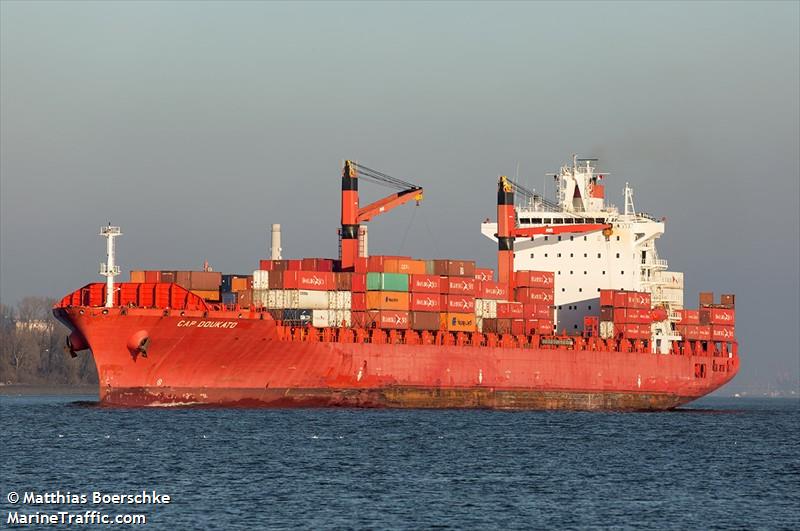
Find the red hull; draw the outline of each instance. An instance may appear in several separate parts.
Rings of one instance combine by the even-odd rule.
[[[737,353],[709,356],[588,350],[321,342],[280,339],[275,322],[229,312],[176,311],[85,307],[55,308],[56,317],[85,338],[98,366],[100,399],[104,404],[125,406],[191,404],[283,407],[332,406],[447,408],[659,410],[673,408],[714,391],[732,379],[740,367]],[[146,357],[131,348],[144,333],[150,340]]]

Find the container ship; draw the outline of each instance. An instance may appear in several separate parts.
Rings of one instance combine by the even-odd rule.
[[[554,174],[556,197],[550,200],[502,175],[497,182],[497,220],[484,222],[480,230],[497,245],[497,268],[478,268],[473,260],[429,259],[368,254],[367,223],[377,216],[423,198],[423,188],[352,161],[345,161],[341,177],[341,217],[338,258],[282,259],[279,225],[273,225],[270,259],[261,259],[252,274],[222,274],[205,265],[202,271],[131,270],[129,282],[114,282],[121,270],[115,262],[115,239],[123,234],[118,226],[103,227],[100,234],[107,239],[107,260],[99,269],[106,282],[93,282],[65,296],[52,311],[70,331],[65,348],[73,357],[90,350],[98,367],[100,403],[115,406],[212,405],[231,407],[337,407],[655,410],[672,409],[718,389],[733,378],[739,369],[734,296],[700,293],[697,308],[684,308],[683,273],[672,272],[656,252],[656,241],[665,231],[664,221],[635,210],[632,189],[626,184],[622,212],[605,202],[605,173],[596,170],[596,159],[574,159]],[[359,182],[390,186],[394,193],[362,207],[359,201]]]

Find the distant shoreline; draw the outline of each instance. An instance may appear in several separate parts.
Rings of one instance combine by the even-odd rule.
[[[98,395],[98,388],[97,384],[91,385],[44,384],[10,384],[8,385],[0,385],[0,396],[15,396],[52,395]]]

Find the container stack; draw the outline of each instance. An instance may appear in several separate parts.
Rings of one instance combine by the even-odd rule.
[[[600,290],[600,316],[599,327],[600,337],[605,339],[618,338],[635,340],[640,339],[650,339],[652,335],[651,328],[651,293],[620,290]]]
[[[515,285],[514,300],[523,304],[522,317],[525,321],[524,328],[524,333],[533,333],[541,335],[551,335],[554,331],[554,317],[555,277],[553,272],[543,271],[522,270],[515,273]]]
[[[222,275],[221,294],[221,303],[228,305],[233,305],[240,304],[240,298],[248,299],[242,296],[243,291],[252,293],[252,289],[254,278],[252,275],[234,275],[226,274]],[[252,298],[250,294],[250,299]]]
[[[222,276],[220,272],[206,271],[187,271],[165,270],[132,270],[130,273],[130,281],[137,283],[175,283],[208,301],[213,302],[219,302],[220,298],[222,282]]]
[[[690,340],[732,342],[735,338],[735,294],[722,294],[719,303],[714,304],[714,294],[710,292],[701,292],[699,298],[700,308],[696,310],[685,309],[680,312],[680,319],[677,326],[677,331],[686,339]]]

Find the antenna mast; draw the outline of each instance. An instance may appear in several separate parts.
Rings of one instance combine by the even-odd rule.
[[[104,236],[107,240],[107,263],[100,263],[99,275],[107,277],[106,301],[104,306],[109,308],[114,306],[114,277],[120,274],[120,269],[115,263],[114,238],[122,235],[120,227],[112,226],[109,221],[108,226],[102,227],[99,235]]]

